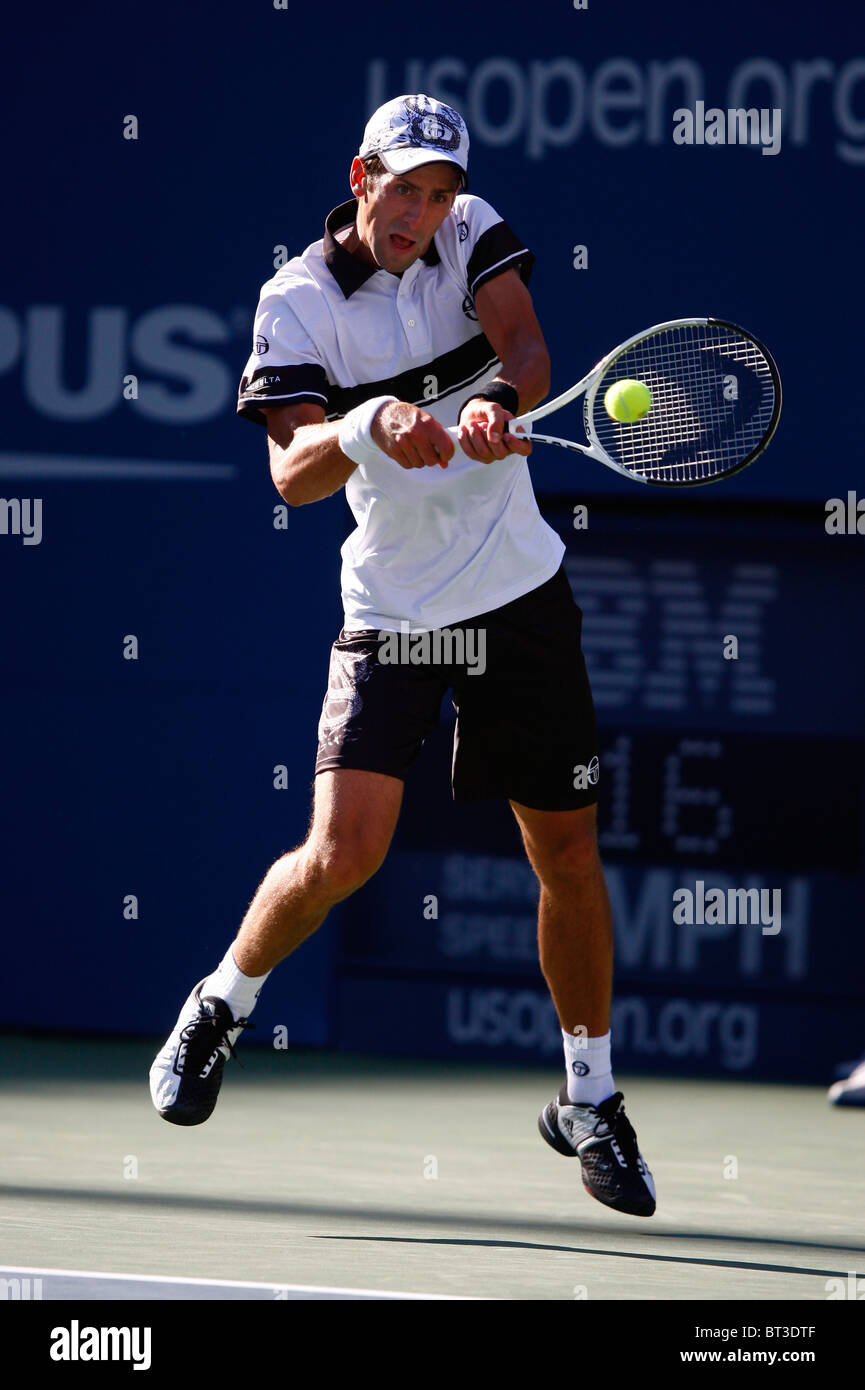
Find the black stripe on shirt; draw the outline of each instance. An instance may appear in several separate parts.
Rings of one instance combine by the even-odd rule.
[[[324,406],[329,421],[341,418],[353,408],[376,396],[390,395],[421,408],[467,388],[493,368],[500,365],[498,357],[484,334],[480,333],[458,347],[393,377],[342,387],[329,383],[323,368],[315,364],[290,365],[257,369],[249,378],[244,377],[241,383],[237,411],[238,415],[257,424],[266,426],[267,420],[261,407],[279,406],[309,402]]]
[[[345,387],[330,386],[327,419],[337,419],[367,400],[380,395],[391,395],[422,408],[470,385],[499,363],[499,358],[482,332],[456,348],[442,354],[422,365],[403,372],[392,378]]]
[[[524,284],[528,284],[535,258],[505,222],[500,221],[481,235],[476,244],[468,261],[467,276],[469,293],[474,296],[480,286],[506,270],[518,269]]]
[[[317,364],[259,367],[249,376],[244,375],[240,384],[237,407],[237,415],[265,427],[268,421],[260,406],[285,406],[307,402],[327,408],[331,388],[324,368]]]

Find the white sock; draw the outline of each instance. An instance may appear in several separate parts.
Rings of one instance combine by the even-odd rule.
[[[242,973],[236,964],[230,947],[216,970],[212,973],[202,985],[200,993],[202,997],[213,995],[224,1000],[228,1005],[235,1020],[250,1016],[261,989],[270,972],[258,977],[250,977]]]
[[[567,1078],[567,1094],[571,1103],[597,1105],[614,1093],[615,1089],[611,1068],[611,1032],[600,1037],[590,1038],[573,1035],[562,1030]]]

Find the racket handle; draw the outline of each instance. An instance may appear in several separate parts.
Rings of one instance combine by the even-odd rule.
[[[530,437],[532,434],[532,421],[527,417],[517,417],[505,422],[505,433],[514,433],[524,437]],[[447,427],[449,433],[455,440],[458,435],[458,427],[455,426],[451,427]]]

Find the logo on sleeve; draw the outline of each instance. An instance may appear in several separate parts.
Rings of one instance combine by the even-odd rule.
[[[259,334],[254,341],[254,352],[258,355],[262,355],[269,351],[269,342],[267,338]]]
[[[460,243],[464,242],[468,237],[469,231],[466,221],[460,219],[457,223],[458,236]]]
[[[474,306],[474,302],[471,296],[467,294],[463,300],[462,305],[462,310],[465,316],[471,320],[478,321],[478,316]]]

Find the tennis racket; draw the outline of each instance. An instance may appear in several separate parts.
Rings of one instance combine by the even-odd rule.
[[[584,378],[556,398],[507,423],[507,429],[538,442],[577,451],[639,482],[660,486],[696,486],[742,471],[767,447],[778,426],[783,392],[778,368],[767,349],[750,334],[738,326],[710,317],[663,322],[629,339],[602,358]],[[653,402],[647,414],[637,421],[622,424],[608,416],[603,404],[606,391],[615,381],[636,380],[649,387]],[[585,394],[583,413],[588,445],[533,432],[534,423]]]

